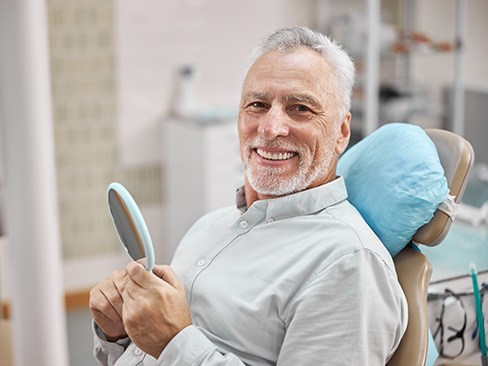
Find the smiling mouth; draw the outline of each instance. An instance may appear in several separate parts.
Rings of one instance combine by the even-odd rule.
[[[287,160],[292,158],[298,154],[295,152],[288,152],[272,153],[258,148],[254,150],[256,151],[256,153],[261,157],[267,160],[278,161]]]

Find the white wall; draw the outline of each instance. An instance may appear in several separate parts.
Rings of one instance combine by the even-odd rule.
[[[465,26],[465,36],[463,40],[464,60],[464,84],[469,85],[475,85],[488,86],[488,69],[485,64],[488,57],[488,42],[486,38],[488,31],[488,2],[484,0],[465,0],[466,11]],[[415,26],[417,30],[424,32],[434,39],[440,41],[453,41],[455,30],[456,8],[456,0],[416,0],[416,9]],[[435,101],[440,101],[442,97],[442,92],[445,87],[452,85],[454,74],[454,58],[452,53],[418,56],[413,58],[413,73],[415,80],[433,96]],[[437,123],[434,119],[431,123]]]
[[[192,0],[171,1],[147,0],[136,2],[128,0],[118,0],[116,4],[117,64],[119,95],[120,151],[123,162],[128,165],[159,162],[160,158],[160,120],[167,112],[174,80],[175,68],[184,63],[193,63],[198,69],[197,75],[198,89],[202,104],[214,107],[232,108],[237,106],[242,78],[250,51],[260,37],[266,32],[284,25],[313,25],[319,17],[316,13],[317,2],[312,0],[270,0],[266,1]],[[488,2],[484,0],[466,0],[467,13],[465,47],[465,78],[467,83],[488,84],[488,70],[483,64],[488,57],[488,42],[482,38],[488,33]],[[415,29],[425,33],[437,41],[453,41],[455,25],[455,0],[415,0]],[[439,102],[442,88],[453,81],[453,53],[413,57],[413,75],[419,86],[423,87]],[[366,0],[327,1],[331,15],[341,11],[345,6],[360,9],[365,7]],[[438,115],[424,124],[439,125]],[[382,16],[391,17],[390,12],[395,10],[388,3],[388,8]]]
[[[122,161],[128,165],[160,161],[160,137],[159,122],[168,109],[175,69],[183,63],[193,63],[197,68],[198,91],[203,104],[214,107],[237,108],[242,78],[246,68],[249,53],[257,41],[264,33],[285,25],[307,25],[312,18],[314,1],[306,0],[248,0],[244,1],[214,0],[188,0],[172,1],[146,0],[140,1],[118,0],[116,10],[118,53],[119,113],[121,151]]]
[[[466,11],[464,47],[465,65],[464,74],[466,83],[481,83],[488,84],[488,69],[485,64],[488,57],[488,42],[486,38],[488,31],[488,2],[484,0],[465,0]],[[416,9],[416,27],[439,40],[452,40],[455,28],[456,10],[454,0],[417,0]],[[446,56],[427,57],[418,60],[418,66],[416,70],[417,77],[421,80],[425,80],[425,84],[438,83],[449,83],[452,79],[452,57]]]

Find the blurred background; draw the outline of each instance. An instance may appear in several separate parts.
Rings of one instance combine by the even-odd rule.
[[[55,176],[61,259],[62,285],[66,305],[67,345],[70,365],[93,365],[88,290],[115,269],[124,267],[128,260],[118,241],[107,208],[106,188],[111,181],[119,181],[127,187],[140,206],[152,236],[158,263],[168,263],[178,241],[194,220],[211,209],[232,204],[235,187],[242,183],[235,124],[242,80],[249,62],[250,51],[263,34],[282,26],[305,25],[330,35],[348,48],[356,63],[358,74],[353,100],[353,144],[383,123],[396,121],[449,129],[465,136],[475,147],[477,163],[488,164],[488,69],[485,64],[488,57],[488,0],[391,0],[385,1],[347,0],[217,0],[143,1],[46,0],[45,11],[47,29],[53,132]],[[2,318],[11,318],[11,279],[16,274],[8,254],[9,238],[3,227],[0,248],[0,298]],[[481,166],[481,186],[470,203],[480,220],[464,226],[478,241],[488,244],[486,224],[488,214],[480,211],[488,196],[482,196],[488,179]],[[7,365],[11,356],[9,338],[3,334],[0,365]],[[0,199],[6,194],[3,169],[0,165]]]

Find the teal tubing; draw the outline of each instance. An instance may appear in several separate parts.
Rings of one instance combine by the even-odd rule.
[[[473,286],[473,291],[476,309],[477,320],[478,326],[479,335],[479,339],[481,354],[481,360],[483,366],[488,365],[487,350],[486,339],[483,314],[480,294],[477,276],[477,270],[475,264],[471,262],[470,267],[470,272],[472,280]]]

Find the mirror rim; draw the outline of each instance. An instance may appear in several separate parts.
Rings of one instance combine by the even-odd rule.
[[[125,187],[121,184],[117,182],[113,182],[108,186],[107,193],[109,209],[113,224],[119,237],[119,240],[127,253],[127,255],[133,260],[137,260],[130,256],[129,251],[122,240],[117,226],[115,223],[111,208],[110,197],[110,192],[114,191],[125,205],[126,211],[132,220],[135,226],[129,225],[136,230],[135,236],[141,238],[146,256],[146,269],[150,271],[154,268],[154,250],[150,234],[142,214],[134,199]]]

